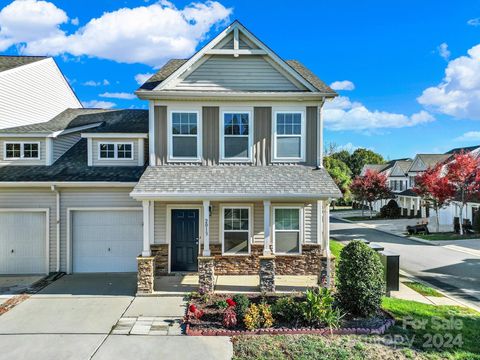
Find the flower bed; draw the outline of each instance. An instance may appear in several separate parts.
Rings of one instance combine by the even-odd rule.
[[[335,334],[383,334],[394,322],[393,318],[387,313],[380,311],[374,316],[369,318],[360,318],[341,313],[334,305],[329,291],[314,291],[306,294],[297,294],[290,296],[265,296],[249,294],[241,296],[237,295],[232,297],[222,294],[195,296],[190,300],[185,319],[186,327],[186,334],[190,336],[232,336],[237,335],[316,334],[320,335]],[[238,309],[238,302],[242,302],[244,309]],[[317,310],[317,317],[312,316],[312,309]],[[254,321],[259,314],[260,320]]]

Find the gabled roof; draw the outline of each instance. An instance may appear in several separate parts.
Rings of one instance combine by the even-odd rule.
[[[412,163],[412,160],[397,160],[399,161],[395,161],[395,162],[390,173],[390,176],[406,176],[407,173]]]
[[[0,138],[2,134],[27,134],[32,133],[49,135],[56,132],[74,129],[96,124],[101,125],[81,132],[105,132],[134,133],[148,133],[148,110],[120,110],[88,109],[80,108],[78,109],[67,109],[47,122],[21,126],[12,128],[0,129]]]
[[[310,92],[319,94],[329,97],[333,97],[337,95],[333,90],[303,65],[299,62],[295,60],[285,61],[281,58],[256,37],[238,21],[235,21],[189,59],[188,60],[178,59],[170,60],[155,74],[140,87],[136,94],[140,96],[151,91],[160,91],[175,90],[172,86],[180,80],[181,76],[191,75],[195,68],[202,65],[202,59],[208,59],[209,56],[232,56],[232,58],[255,56],[263,56],[276,69],[283,72],[288,79],[302,85],[304,90],[300,89],[298,91]],[[233,37],[237,41],[231,41],[233,49],[217,48],[229,39],[226,37]],[[241,48],[242,42],[238,40],[244,39],[243,43],[247,42],[252,44],[252,48],[247,49]]]
[[[389,165],[390,164],[365,164],[362,169],[360,174],[361,176],[365,175],[366,171],[369,170],[380,172],[384,171]]]
[[[49,57],[41,56],[16,56],[4,55],[0,55],[0,73],[4,71],[12,69],[35,62],[43,60],[48,58]]]
[[[432,167],[449,159],[451,155],[447,154],[417,154],[408,171],[410,172],[423,171],[430,167]]]
[[[446,154],[455,154],[463,151],[466,152],[470,152],[480,148],[480,145],[475,145],[477,146],[461,147],[452,149],[445,153]]]

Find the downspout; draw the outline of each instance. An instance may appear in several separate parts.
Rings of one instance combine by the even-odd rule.
[[[317,120],[317,140],[316,142],[317,146],[316,153],[317,151],[316,167],[317,169],[322,168],[323,168],[323,146],[324,148],[323,139],[323,105],[325,100],[323,100],[318,107]]]
[[[55,185],[51,185],[51,189],[56,195],[56,272],[60,272],[60,193],[58,189]]]

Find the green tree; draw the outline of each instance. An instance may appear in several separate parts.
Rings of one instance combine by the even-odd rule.
[[[350,164],[351,159],[351,155],[347,150],[343,150],[341,151],[335,152],[330,155],[331,157],[339,160],[346,164],[350,169],[349,163]]]
[[[376,153],[371,150],[363,148],[359,148],[354,151],[350,157],[350,161],[347,164],[352,172],[353,176],[359,175],[364,165],[369,164],[381,164],[386,163],[384,159],[381,154]]]
[[[346,201],[350,198],[350,185],[352,178],[351,176],[352,174],[348,166],[342,161],[333,156],[338,153],[336,153],[330,156],[326,156],[324,159],[324,166],[342,192]]]

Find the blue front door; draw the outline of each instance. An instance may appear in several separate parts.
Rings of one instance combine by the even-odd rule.
[[[172,259],[171,270],[174,271],[198,271],[198,265],[197,260],[198,252],[198,242],[199,236],[198,232],[199,226],[199,210],[186,209],[184,210],[177,209],[172,211],[171,242]]]

